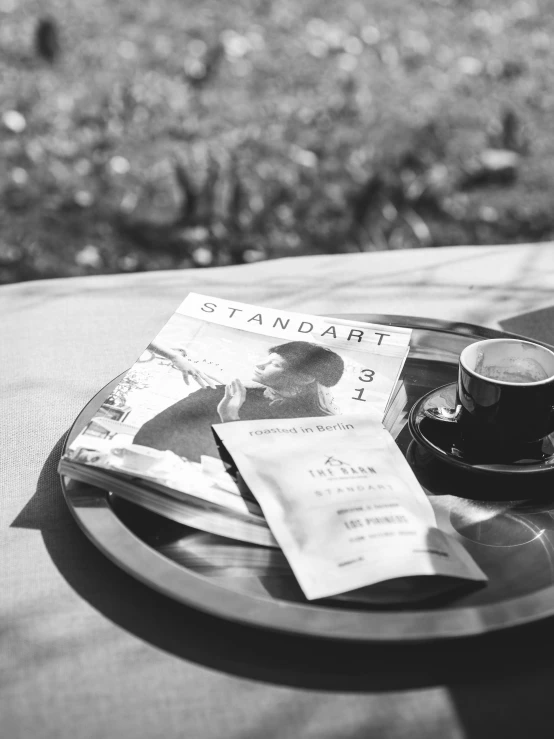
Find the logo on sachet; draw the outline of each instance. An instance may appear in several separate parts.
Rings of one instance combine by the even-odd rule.
[[[316,469],[308,469],[307,471],[310,476],[314,478],[321,478],[350,479],[358,477],[364,477],[369,474],[376,474],[375,470],[372,466],[366,465],[356,465],[338,458],[332,455],[326,455],[324,458],[325,460],[321,467]]]
[[[349,466],[351,465],[347,462],[342,461],[333,456],[328,456],[324,464],[326,465],[333,466]]]

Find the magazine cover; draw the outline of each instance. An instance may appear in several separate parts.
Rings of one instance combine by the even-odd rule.
[[[177,505],[181,522],[221,535],[221,526],[211,527],[203,519],[231,514],[237,523],[255,527],[257,543],[275,545],[255,500],[239,489],[220,457],[211,425],[264,419],[319,418],[325,426],[339,423],[342,414],[377,412],[382,418],[397,384],[409,347],[411,330],[283,311],[190,293],[89,422],[70,445],[60,464],[60,473],[111,490],[166,515]],[[253,540],[243,532],[235,537]]]

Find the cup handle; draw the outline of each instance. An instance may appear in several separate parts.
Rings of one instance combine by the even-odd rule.
[[[446,406],[426,408],[422,411],[424,415],[434,420],[451,423],[457,423],[462,407],[459,403],[455,408]]]

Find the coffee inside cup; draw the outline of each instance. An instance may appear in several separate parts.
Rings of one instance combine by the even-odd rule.
[[[539,383],[548,380],[554,376],[554,354],[546,348],[530,342],[508,339],[495,339],[481,341],[466,348],[463,353],[462,361],[466,369],[482,377],[498,382],[512,384],[526,384]]]
[[[484,352],[480,352],[475,370],[479,374],[487,378],[499,380],[504,382],[525,383],[529,383],[536,382],[547,379],[548,375],[542,366],[537,360],[530,358],[507,357],[494,364],[485,364]]]

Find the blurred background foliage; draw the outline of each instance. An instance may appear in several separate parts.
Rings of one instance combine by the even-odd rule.
[[[554,233],[554,139],[550,126],[553,109],[554,0],[416,0],[345,0],[341,3],[324,0],[186,0],[0,0],[0,283],[59,276],[224,265],[292,255],[551,240]]]

